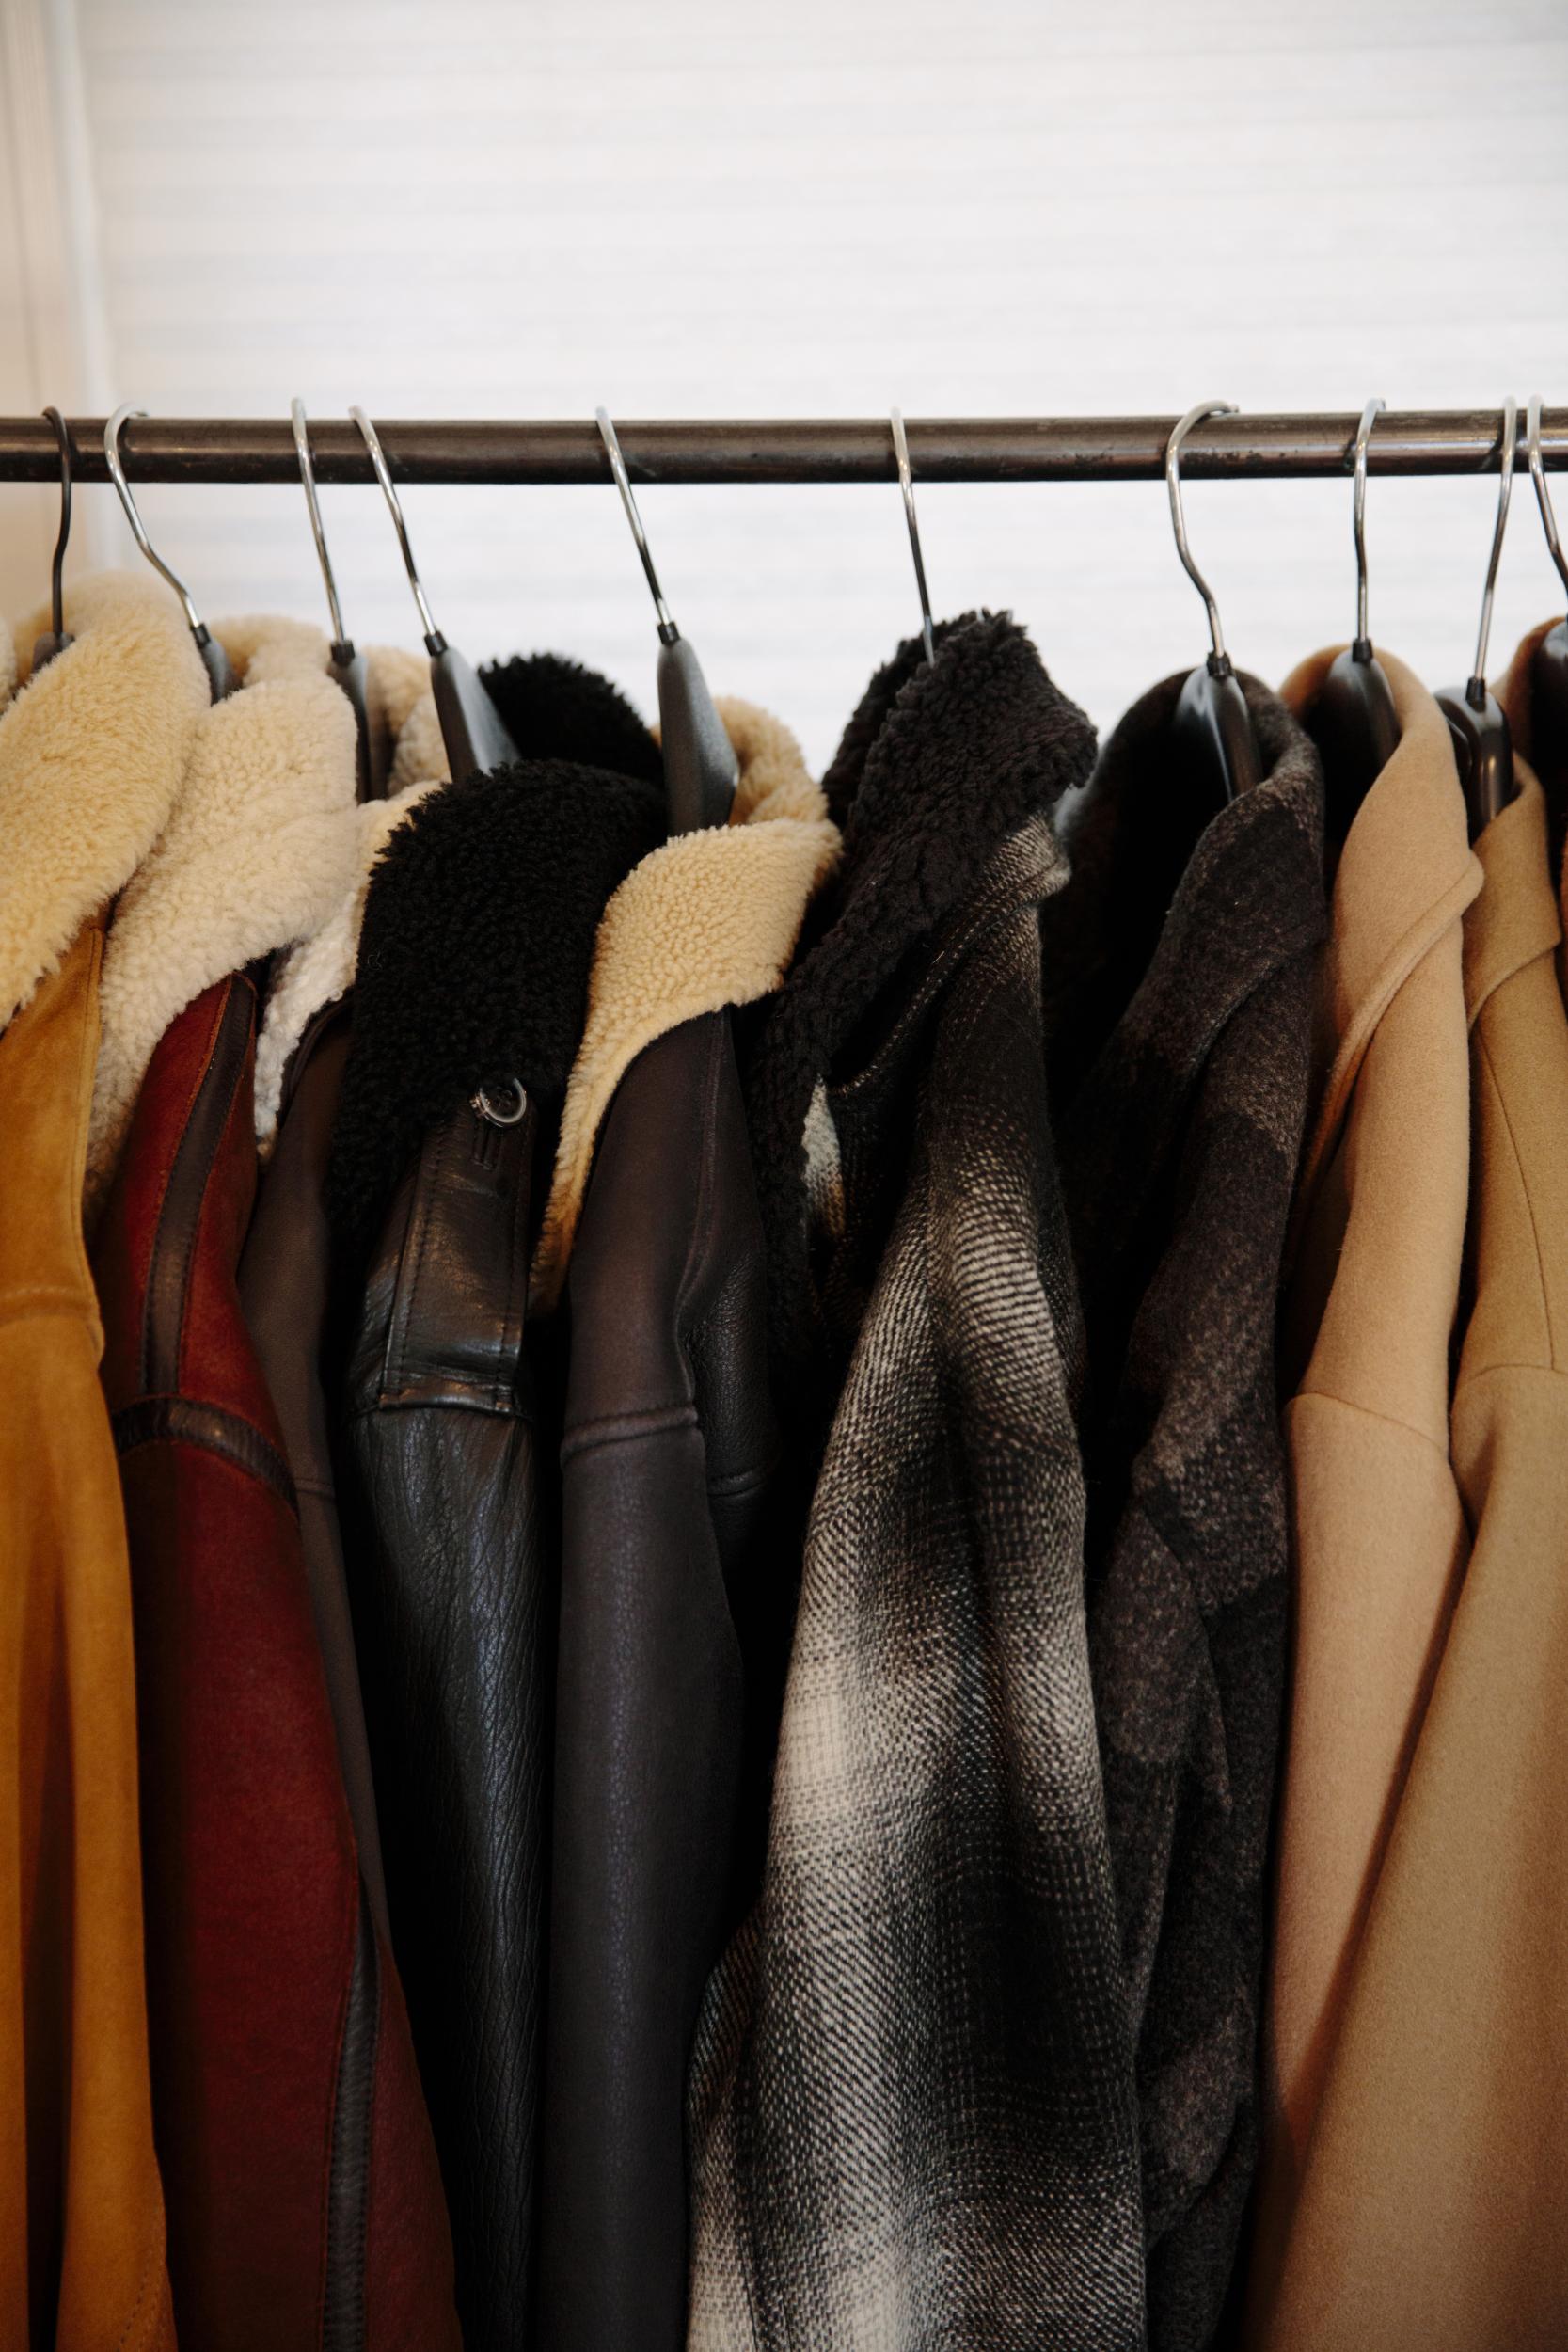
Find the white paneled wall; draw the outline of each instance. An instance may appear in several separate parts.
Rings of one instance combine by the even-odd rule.
[[[403,414],[717,414],[1174,411],[1205,395],[1264,408],[1493,404],[1508,389],[1568,402],[1568,10],[1563,0],[1001,0],[957,11],[944,0],[74,0],[112,387],[155,411],[283,413],[296,391],[318,412]],[[913,621],[912,586],[895,488],[665,490],[641,499],[669,596],[716,685],[774,705],[823,759],[869,671]],[[1160,486],[928,487],[920,511],[938,610],[1008,604],[1032,625],[1055,674],[1101,720],[1204,644],[1201,608],[1176,564]],[[560,646],[607,667],[651,705],[652,613],[611,490],[412,491],[407,514],[438,620],[467,652]],[[1239,659],[1271,676],[1353,621],[1349,485],[1195,485],[1188,518]],[[1495,493],[1477,480],[1371,485],[1373,633],[1440,683],[1467,670]],[[144,511],[207,609],[322,609],[302,501],[289,490],[151,490]],[[340,490],[324,499],[350,625],[361,641],[415,634],[388,523],[373,491]],[[1499,597],[1497,651],[1560,600],[1528,495],[1517,500]]]

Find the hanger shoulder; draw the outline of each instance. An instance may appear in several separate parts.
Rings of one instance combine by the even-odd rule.
[[[660,725],[670,831],[673,834],[728,823],[738,779],[738,766],[733,746],[716,708],[695,652],[685,638],[662,644],[657,664]]]

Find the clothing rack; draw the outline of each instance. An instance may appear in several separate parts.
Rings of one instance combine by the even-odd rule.
[[[617,425],[628,474],[635,484],[832,483],[884,482],[897,478],[892,433],[886,417],[860,419],[629,421]],[[907,430],[912,473],[920,483],[1158,480],[1175,418],[911,419]],[[610,470],[595,421],[588,419],[389,421],[377,425],[392,478],[404,484],[608,484]],[[299,483],[298,462],[290,420],[282,419],[132,419],[119,437],[125,474],[134,483]],[[1238,414],[1199,424],[1182,447],[1183,479],[1343,476],[1351,473],[1358,414]],[[1382,475],[1471,474],[1497,468],[1502,428],[1497,409],[1385,412],[1368,444],[1368,470]],[[40,416],[0,418],[0,481],[57,482],[61,460],[54,426]],[[353,422],[325,418],[309,421],[316,479],[330,484],[374,482],[372,461]],[[73,479],[107,483],[102,418],[69,421]],[[1541,452],[1546,469],[1568,470],[1568,406],[1544,411]],[[1525,470],[1528,454],[1521,433],[1514,469]]]

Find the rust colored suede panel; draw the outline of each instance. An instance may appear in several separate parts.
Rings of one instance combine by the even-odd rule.
[[[429,2126],[391,1958],[363,1917],[358,1867],[280,1432],[240,1311],[235,1271],[256,1184],[251,1098],[255,998],[247,981],[235,977],[205,991],[170,1025],[152,1057],[97,1241],[96,1266],[106,1336],[105,1384],[120,1456],[135,1606],[154,2123],[166,2185],[175,2314],[184,2343],[235,2352],[352,2344],[356,2352],[456,2352],[450,2239]]]

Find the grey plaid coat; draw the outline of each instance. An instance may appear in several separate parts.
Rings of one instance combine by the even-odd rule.
[[[852,1350],[810,1517],[761,1896],[711,1982],[694,2058],[689,2113],[694,2180],[690,2345],[704,2352],[1022,2352],[1142,2344],[1143,2272],[1135,2104],[1088,1670],[1082,1575],[1083,1487],[1071,1404],[1079,1323],[1044,1100],[1037,903],[1065,879],[1048,806],[1086,772],[1093,738],[1010,620],[982,616],[943,629],[931,671],[909,646],[874,683],[827,783],[847,840],[836,900],[779,999],[752,1074],[753,1142],[769,1220],[779,1345],[796,1384],[826,1380],[835,1346]],[[820,1252],[809,1263],[803,1131],[811,1112]]]
[[[1137,2040],[1151,2344],[1161,2352],[1199,2352],[1220,2329],[1257,2152],[1259,1992],[1268,1841],[1282,1712],[1288,1581],[1285,1475],[1273,1367],[1280,1261],[1308,1091],[1314,953],[1325,930],[1321,770],[1313,745],[1274,694],[1246,680],[1264,778],[1212,819],[1183,862],[1180,782],[1169,725],[1182,678],[1154,688],[1117,728],[1069,836],[1074,880],[1043,918],[1063,1180],[1084,1300],[1090,1378],[1081,1422],[1089,1487],[1089,1636],[1119,1913]]]

